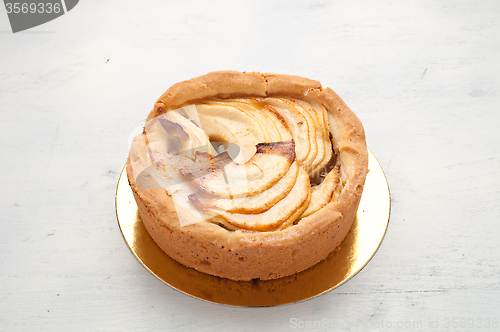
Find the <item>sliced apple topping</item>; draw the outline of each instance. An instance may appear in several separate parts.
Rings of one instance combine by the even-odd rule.
[[[306,168],[311,179],[318,179],[320,175],[328,164],[333,155],[328,128],[328,119],[326,110],[320,103],[313,101],[306,101],[294,98],[263,98],[261,102],[272,106],[285,120],[296,142],[296,146],[297,158]]]
[[[335,201],[339,194],[341,189],[340,182],[339,172],[338,167],[336,167],[330,171],[324,179],[321,184],[312,188],[311,197],[311,201],[306,210],[302,213],[301,218],[308,216],[317,211],[332,201]]]
[[[214,219],[222,224],[229,229],[241,229],[253,231],[270,231],[286,227],[293,223],[296,219],[307,207],[311,198],[310,194],[311,190],[308,174],[303,167],[299,167],[299,172],[296,181],[289,194],[265,212],[257,214],[248,214],[232,213],[213,209],[209,209],[208,213],[214,215]]]
[[[296,156],[297,160],[302,164],[303,164],[310,152],[311,148],[309,133],[309,124],[308,120],[304,114],[300,112],[300,111],[284,98],[267,98],[265,99],[259,99],[260,102],[281,115],[290,131],[295,142]]]
[[[318,152],[317,142],[315,138],[315,126],[316,124],[310,114],[303,109],[300,104],[299,104],[290,98],[267,98],[260,100],[264,103],[273,106],[278,113],[282,115],[291,131],[296,142],[296,147],[297,157],[300,163],[305,167],[308,172],[312,170],[311,166]]]
[[[179,165],[183,165],[193,161],[186,157],[173,156],[168,154],[152,151],[147,147],[145,134],[140,134],[135,137],[131,143],[130,156],[130,160],[133,176],[138,187],[145,189],[164,190],[171,196],[176,207],[180,206],[186,209],[196,218],[203,220],[207,218],[202,212],[197,209],[187,197],[199,190],[184,179],[178,169]],[[182,225],[186,225],[190,223],[189,219],[184,220],[180,218],[179,221]],[[163,162],[165,156],[170,157],[170,165]]]
[[[255,155],[248,161],[242,164],[231,162],[220,168],[213,168],[213,172],[200,176],[191,176],[198,166],[194,165],[192,169],[188,167],[180,170],[183,175],[196,186],[206,193],[225,198],[230,199],[255,195],[268,189],[281,179],[288,171],[290,167],[295,160],[294,141],[286,141],[288,142],[264,143],[258,144]]]
[[[268,131],[271,142],[288,141],[292,139],[292,135],[289,130],[283,117],[276,111],[255,99],[245,98],[235,99],[235,105],[236,105],[243,110],[253,113],[261,123],[262,127]]]
[[[313,100],[307,101],[296,99],[295,101],[301,105],[305,111],[307,111],[316,122],[315,133],[315,137],[318,148],[318,152],[314,160],[311,165],[309,172],[310,178],[314,179],[318,178],[331,159],[333,154],[329,131],[327,112],[323,105]]]
[[[171,110],[147,122],[143,134],[132,143],[135,148],[131,149],[131,161],[138,184],[150,189],[163,188],[178,204],[191,210],[200,218],[216,223],[229,230],[268,231],[285,228],[302,218],[310,215],[337,199],[342,189],[341,175],[338,168],[331,169],[335,163],[330,131],[335,129],[330,122],[329,115],[324,106],[317,101],[287,97],[251,97],[227,99],[206,99]]]
[[[272,142],[269,132],[261,123],[252,112],[248,112],[229,104],[218,103],[214,101],[208,103],[196,105],[201,127],[213,141],[236,143],[240,148],[240,153],[234,160],[238,163],[243,163],[249,160],[256,152],[255,146],[259,143],[268,142]]]
[[[184,117],[178,111],[172,111],[150,120],[146,123],[144,131],[146,135],[147,143],[149,150],[166,154],[185,156],[193,158],[196,151],[206,152],[212,154],[213,149],[211,147],[210,140],[207,134],[195,124]]]
[[[285,176],[280,179],[276,184],[267,190],[253,196],[244,197],[231,199],[214,197],[213,195],[208,195],[201,192],[194,194],[189,197],[196,206],[203,210],[214,209],[234,213],[238,213],[255,214],[264,212],[268,210],[278,202],[288,195],[290,191],[296,182],[299,169],[299,164],[294,162]]]

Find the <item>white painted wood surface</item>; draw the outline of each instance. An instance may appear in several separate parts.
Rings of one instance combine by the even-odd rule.
[[[316,330],[321,331],[497,331],[500,317],[500,131],[500,2],[495,0],[475,1],[285,1],[176,1],[88,1],[81,1],[71,12],[47,24],[12,35],[4,8],[0,12],[0,330],[5,331],[266,331]],[[392,193],[392,214],[389,229],[378,253],[362,271],[344,285],[324,295],[302,303],[272,308],[241,308],[217,305],[194,299],[173,290],[151,275],[132,255],[123,240],[115,218],[114,197],[117,180],[127,156],[127,141],[132,130],[141,125],[157,97],[175,82],[220,69],[297,74],[316,79],[337,92],[363,121],[370,147],[385,169]]]

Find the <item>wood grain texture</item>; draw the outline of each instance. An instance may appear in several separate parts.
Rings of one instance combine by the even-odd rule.
[[[153,331],[247,331],[262,330],[289,331],[306,329],[308,324],[319,331],[412,331],[433,328],[437,331],[495,330],[491,325],[500,319],[500,222],[500,112],[500,3],[496,1],[425,1],[401,2],[388,1],[315,2],[194,2],[154,3],[84,1],[59,19],[21,33],[11,34],[5,10],[0,11],[0,212],[0,331],[50,330]],[[363,122],[368,144],[386,172],[392,195],[392,213],[388,232],[377,254],[357,276],[332,292],[306,302],[280,307],[254,309],[220,306],[193,299],[165,286],[136,261],[123,241],[115,217],[114,196],[119,174],[127,158],[129,133],[142,124],[157,98],[172,84],[216,70],[226,69],[294,74],[314,79],[335,90]]]

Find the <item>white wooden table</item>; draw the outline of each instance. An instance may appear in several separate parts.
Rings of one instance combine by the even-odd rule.
[[[306,330],[331,331],[497,331],[500,318],[500,112],[500,2],[495,0],[475,1],[351,1],[341,2],[194,1],[81,1],[71,12],[49,23],[13,35],[3,6],[0,15],[0,331],[283,331]],[[131,254],[116,223],[114,199],[118,177],[127,158],[129,136],[144,120],[156,99],[173,83],[221,69],[295,74],[315,79],[336,91],[363,121],[369,146],[386,172],[392,195],[392,213],[387,234],[377,254],[359,274],[343,285],[320,297],[296,304],[265,308],[240,308],[207,303],[175,291],[150,274]]]

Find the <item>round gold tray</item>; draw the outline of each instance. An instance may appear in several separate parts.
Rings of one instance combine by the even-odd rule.
[[[234,281],[205,274],[184,266],[172,259],[161,250],[148,234],[138,213],[136,204],[124,169],[120,177],[116,193],[116,211],[119,226],[126,242],[134,255],[151,273],[170,286],[184,293],[203,300],[221,304],[241,306],[272,306],[292,303],[308,299],[320,295],[333,289],[347,281],[365,266],[378,249],[387,228],[390,214],[390,194],[386,178],[380,165],[373,154],[369,150],[369,171],[356,219],[349,233],[340,246],[323,261],[300,273],[280,279],[265,281],[256,280],[250,281]]]

